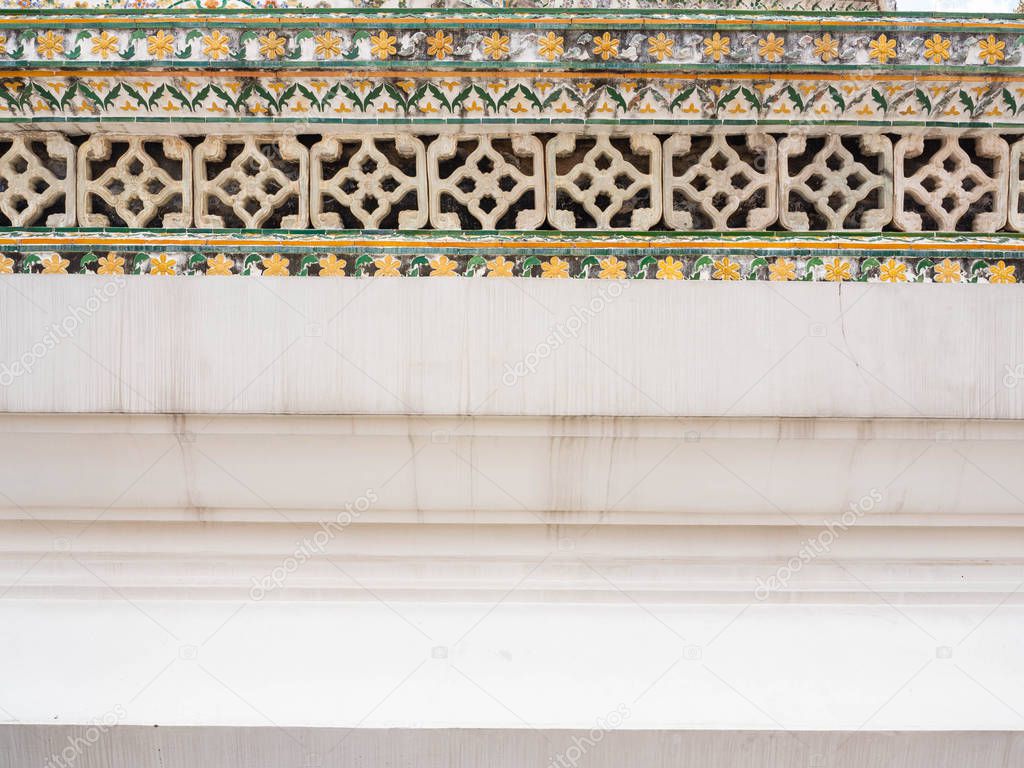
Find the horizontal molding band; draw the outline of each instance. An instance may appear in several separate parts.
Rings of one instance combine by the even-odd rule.
[[[55,230],[51,231],[0,232],[0,272],[47,275],[76,274],[226,275],[388,277],[465,276],[595,278],[607,279],[860,281],[864,282],[1019,283],[1023,275],[1018,268],[1024,256],[1024,239],[1019,235],[885,236],[839,237],[792,233],[722,233],[718,236],[680,238],[674,233],[590,234],[546,233],[482,233],[475,237],[459,233],[276,232],[184,231],[176,235],[160,231]]]
[[[54,68],[5,71],[0,82],[0,118],[27,124],[60,118],[70,121],[158,120],[172,123],[198,118],[213,124],[241,119],[355,122],[368,120],[422,124],[453,122],[467,125],[488,120],[542,120],[551,125],[626,121],[667,124],[779,123],[803,127],[855,124],[883,129],[946,124],[962,128],[1003,126],[1018,131],[1024,126],[1024,92],[1021,75],[926,72],[773,72],[633,71],[588,73],[561,69],[546,72],[531,65],[509,70],[489,65],[481,71],[431,72],[428,65],[413,63],[381,70],[338,72],[327,69],[276,70],[272,69],[122,71],[100,68],[66,71]]]

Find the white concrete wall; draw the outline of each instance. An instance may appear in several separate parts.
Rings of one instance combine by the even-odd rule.
[[[975,285],[802,284],[552,280],[209,278],[128,277],[102,291],[104,277],[9,276],[0,281],[5,321],[0,327],[0,385],[0,410],[44,412],[271,413],[387,413],[559,415],[1019,418],[1024,416],[1024,386],[1005,386],[1007,371],[1024,362],[1024,300],[1019,286]],[[48,329],[66,322],[74,335],[45,348]],[[22,358],[33,366],[30,375],[2,374]],[[507,371],[532,361],[532,372],[518,378]]]

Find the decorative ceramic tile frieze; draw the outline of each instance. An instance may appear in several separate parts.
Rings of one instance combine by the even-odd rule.
[[[684,8],[654,0],[585,0],[587,11],[562,0],[100,0],[80,9],[72,0],[0,1],[0,272],[181,275],[458,276],[566,278],[1016,283],[1024,242],[1008,230],[1024,230],[1024,18],[863,13],[875,0],[698,0]]]
[[[152,65],[183,67],[199,64],[233,68],[273,65],[308,65],[367,68],[383,64],[426,62],[439,69],[456,69],[467,64],[572,66],[588,69],[629,69],[638,66],[693,66],[721,70],[740,67],[768,70],[793,65],[840,71],[858,67],[930,69],[1004,67],[1020,61],[1020,20],[972,18],[952,27],[944,20],[897,14],[873,17],[797,13],[783,19],[771,13],[741,15],[664,6],[641,13],[606,8],[599,16],[523,9],[376,9],[372,14],[321,9],[283,9],[247,16],[210,9],[182,13],[183,8],[132,14],[69,9],[62,15],[26,14],[8,27],[0,60],[85,67],[100,63],[114,67]]]
[[[328,71],[176,72],[155,67],[145,72],[105,71],[69,73],[27,68],[0,75],[0,122],[158,123],[185,132],[189,123],[323,123],[415,126],[422,130],[441,125],[525,125],[630,125],[669,128],[680,125],[748,125],[753,122],[793,126],[850,125],[1024,128],[1024,75],[965,80],[941,75],[924,83],[914,74],[867,72],[844,81],[814,72],[736,73],[727,77],[687,72],[596,73],[584,76],[574,71],[547,71],[530,75],[522,71],[457,72],[442,76],[424,71],[383,71],[357,74]]]
[[[279,11],[289,9],[333,10],[370,9],[375,12],[385,9],[423,9],[461,11],[469,9],[478,11],[491,9],[503,12],[513,9],[664,9],[665,0],[92,0],[88,7],[92,11],[163,9],[208,11],[229,9]],[[877,11],[882,7],[877,0],[688,0],[686,8],[721,10],[786,10]],[[0,0],[0,9],[45,9],[82,11],[85,0]]]
[[[50,233],[28,232],[0,234],[0,271],[64,276],[76,273],[285,277],[296,276],[367,278],[467,277],[484,278],[518,277],[551,278],[738,281],[742,280],[911,283],[917,282],[1017,284],[1024,264],[1024,237],[1012,235],[952,235],[948,236],[803,234],[772,237],[720,233],[701,237],[664,235],[540,233],[496,238],[492,235],[363,235],[340,237],[311,233],[165,234],[151,230],[130,241],[110,233],[56,230]]]

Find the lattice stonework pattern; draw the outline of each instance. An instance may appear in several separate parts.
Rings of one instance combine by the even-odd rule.
[[[902,137],[897,143],[894,151],[895,181],[894,224],[905,231],[960,231],[993,232],[999,230],[1007,221],[1008,161],[1009,150],[1006,141],[996,135],[987,134],[972,138],[950,134],[929,136],[919,134]]]
[[[92,137],[81,147],[78,168],[78,202],[80,223],[84,226],[158,227],[169,228],[190,226],[192,219],[192,193],[191,148],[184,140],[174,137],[147,138],[138,136],[101,134]]]
[[[434,141],[428,151],[430,179],[430,213],[432,225],[438,229],[534,229],[543,224],[545,217],[545,191],[543,147],[538,137],[520,134],[510,135],[459,136],[444,135]]]
[[[299,229],[308,224],[308,151],[294,136],[209,136],[195,150],[196,224],[203,227]]]
[[[74,146],[61,135],[54,133],[20,133],[0,137],[0,221],[4,226],[25,226],[42,225],[63,227],[76,225],[75,167],[76,151]]]
[[[1019,232],[1024,230],[1024,138],[1014,142],[1010,148],[1009,165],[1008,222],[1010,228]]]
[[[803,134],[793,134],[779,141],[780,223],[788,229],[801,231],[816,230],[876,230],[888,225],[892,218],[892,168],[893,148],[889,138],[879,134],[869,134],[858,137],[833,134],[823,137],[809,137]]]
[[[580,137],[570,134],[558,134],[548,142],[546,150],[548,189],[548,222],[560,230],[587,229],[621,229],[646,230],[656,227],[662,216],[661,181],[661,144],[654,134],[633,133],[627,137],[612,137],[603,134],[595,137]]]
[[[379,137],[352,137],[328,136],[311,149],[310,160],[312,170],[310,204],[312,226],[316,228],[418,229],[426,225],[428,218],[425,149],[422,141],[414,136],[399,134]]]
[[[735,229],[762,229],[773,223],[778,215],[777,186],[777,150],[774,137],[759,133],[732,135],[718,133],[711,135],[675,134],[666,141],[664,153],[665,178],[664,195],[665,220],[670,227],[681,230],[704,229],[724,230]]]

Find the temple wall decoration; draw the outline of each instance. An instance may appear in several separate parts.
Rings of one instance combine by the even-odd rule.
[[[856,0],[838,0],[778,13],[786,3],[696,3],[685,9],[631,0],[567,7],[561,2],[286,3],[150,2],[144,10],[112,3],[83,9],[52,0],[7,18],[0,46],[0,225],[0,271],[267,274],[597,277],[1015,282],[1024,211],[1021,188],[1024,129],[1024,22],[1012,17],[899,15]],[[881,255],[858,247],[840,257],[844,244],[871,241]],[[492,244],[484,254],[468,245],[479,237]],[[514,245],[524,239],[537,245],[537,254]],[[444,261],[431,249],[445,241]]]

